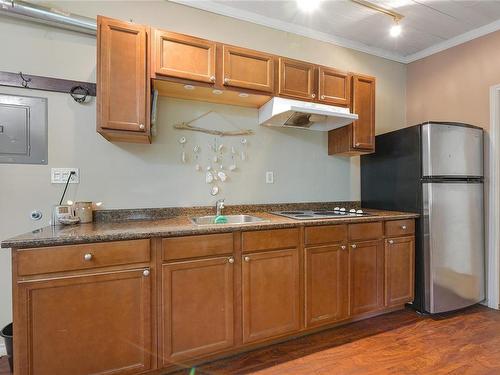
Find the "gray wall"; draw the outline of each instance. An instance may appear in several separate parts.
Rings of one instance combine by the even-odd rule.
[[[49,166],[0,165],[0,240],[47,224],[51,206],[58,201],[63,185],[50,185],[50,167],[79,167],[82,182],[69,188],[68,199],[103,201],[106,208],[181,206],[213,203],[215,199],[210,195],[203,174],[195,171],[193,159],[185,165],[180,162],[181,147],[177,141],[183,134],[188,138],[187,151],[198,144],[202,147],[202,164],[206,165],[207,145],[214,137],[202,134],[174,131],[171,126],[178,121],[185,121],[212,108],[227,120],[211,117],[198,123],[199,126],[228,127],[228,121],[256,131],[254,136],[248,136],[248,161],[239,163],[239,168],[221,188],[220,197],[226,197],[228,204],[306,201],[359,200],[359,158],[331,157],[327,155],[327,133],[257,127],[257,110],[164,98],[160,100],[158,134],[152,145],[114,144],[108,142],[95,132],[95,101],[82,105],[75,103],[68,95],[0,87],[0,93],[47,97],[49,105]],[[63,9],[92,17],[99,14],[146,24],[185,33],[376,76],[377,80],[377,133],[383,132],[403,126],[405,122],[405,79],[406,69],[405,65],[329,44],[163,1],[151,2],[138,1],[118,2],[95,1],[91,2],[64,2],[52,3]],[[88,81],[95,81],[95,38],[48,27],[0,17],[1,70]],[[3,249],[0,254],[0,327],[11,320],[10,252]],[[33,208],[44,211],[44,221],[35,223],[28,218]],[[275,171],[275,184],[265,184],[265,171]],[[237,144],[239,139],[224,138],[222,142],[228,145]]]

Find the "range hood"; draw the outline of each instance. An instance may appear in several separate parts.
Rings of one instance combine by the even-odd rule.
[[[327,131],[347,125],[358,119],[358,115],[350,113],[348,108],[327,105],[277,97],[274,97],[259,109],[259,124],[265,126],[288,127],[306,129],[320,131]]]

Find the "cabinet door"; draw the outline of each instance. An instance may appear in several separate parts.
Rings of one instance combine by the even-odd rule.
[[[216,43],[211,41],[180,34],[158,30],[155,30],[154,40],[155,46],[155,73],[159,75],[202,82],[212,83],[215,82],[215,71]]]
[[[359,119],[353,123],[352,134],[352,147],[355,149],[370,150],[374,150],[375,146],[375,78],[356,75],[352,77],[353,85],[352,83],[353,90],[352,109],[353,113],[358,114]]]
[[[306,326],[311,327],[335,322],[348,317],[348,295],[349,291],[348,276],[348,264],[349,254],[346,245],[331,245],[329,246],[306,248],[306,293],[305,297],[306,305]]]
[[[147,101],[148,82],[146,61],[147,41],[147,29],[143,26],[102,17],[98,16],[97,67],[97,124],[99,133],[105,129],[144,133],[149,133]]]
[[[384,306],[384,245],[382,240],[374,241],[354,243],[350,244],[350,253],[351,313],[352,316],[376,310]]]
[[[18,375],[33,374],[40,375],[135,374],[152,369],[151,280],[150,271],[140,270],[104,273],[97,275],[79,276],[18,283],[18,304],[16,325],[20,325],[16,330],[16,356],[20,356],[16,371]]]
[[[243,342],[247,343],[257,341],[292,332],[300,329],[299,314],[299,262],[297,249],[289,249],[250,254],[243,256],[242,269],[243,317]]]
[[[319,67],[319,101],[325,104],[344,106],[349,106],[351,101],[351,89],[350,74],[330,68]]]
[[[279,58],[279,95],[291,97],[304,100],[313,100],[316,96],[314,90],[315,90],[314,77],[315,66],[304,62],[283,58]]]
[[[255,51],[249,50],[242,48],[224,45],[223,48],[223,77],[224,75],[223,85],[228,86],[249,89],[267,92],[273,92],[274,86],[274,56]]]
[[[385,269],[386,305],[389,306],[405,304],[412,301],[414,296],[414,237],[405,237],[401,238],[386,239],[385,243]]]
[[[163,327],[161,335],[163,343],[163,352],[162,356],[164,367],[170,363],[196,357],[233,346],[233,285],[234,259],[230,257],[221,257],[208,259],[182,262],[163,265],[162,278],[162,303],[161,303]]]

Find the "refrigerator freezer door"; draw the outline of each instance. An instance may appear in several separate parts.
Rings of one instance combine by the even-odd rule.
[[[424,177],[429,176],[445,176],[450,177],[479,176],[483,176],[483,130],[464,126],[431,123],[422,125],[422,174]]]
[[[425,287],[426,291],[425,304],[426,310],[431,313],[436,313],[455,310],[477,303],[484,299],[485,278],[483,204],[483,183],[449,182],[423,183],[424,218],[424,241]]]

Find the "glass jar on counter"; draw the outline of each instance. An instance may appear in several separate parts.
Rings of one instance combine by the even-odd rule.
[[[77,202],[74,204],[74,208],[75,216],[76,216],[80,219],[80,223],[91,223],[93,220],[93,206],[92,202]]]

